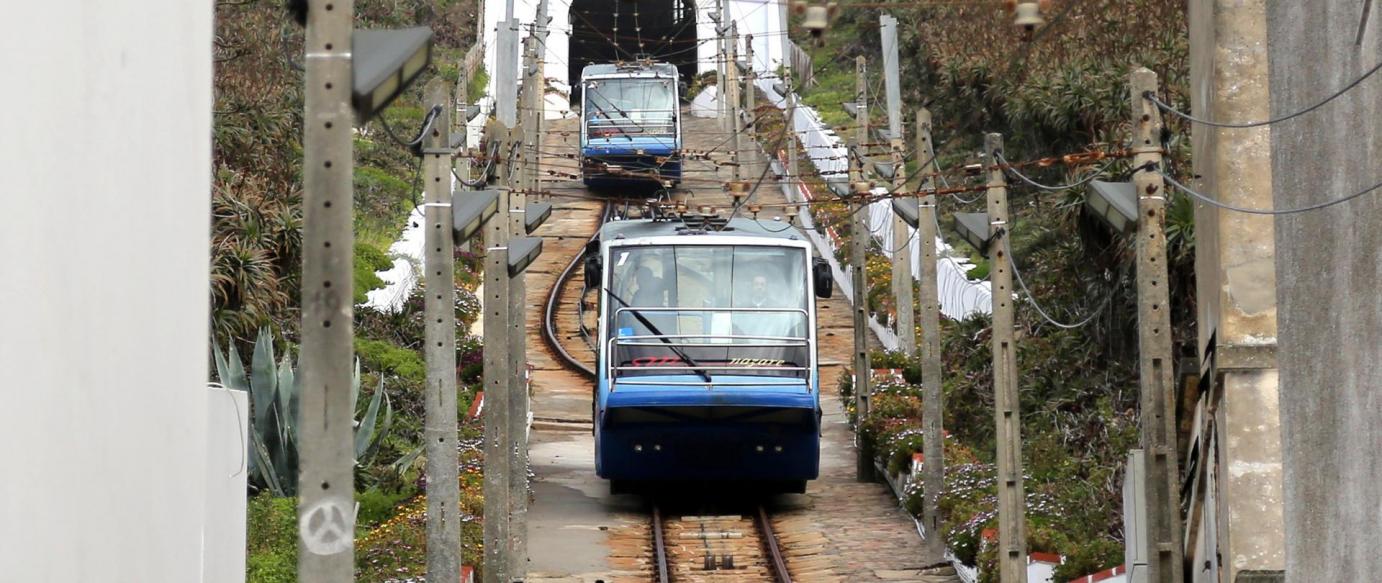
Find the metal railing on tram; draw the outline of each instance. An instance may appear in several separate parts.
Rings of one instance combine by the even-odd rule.
[[[771,387],[776,386],[805,387],[810,391],[817,375],[813,337],[808,332],[801,336],[732,334],[662,334],[612,335],[608,341],[606,357],[606,375],[613,391],[616,385],[729,387],[738,386]],[[803,329],[809,329],[809,313],[802,308],[697,308],[634,307],[616,309],[614,322],[623,322],[625,313],[671,313],[685,318],[688,314],[762,315],[771,314],[799,315],[798,325]],[[766,367],[761,365],[735,363],[772,360],[747,356],[736,358],[732,352],[774,348],[781,349],[800,349],[806,365]],[[680,349],[725,349],[727,358],[718,362],[692,364],[677,353]],[[664,372],[670,374],[707,374],[711,381],[640,380],[638,376],[623,374],[629,372]],[[638,357],[646,359],[641,365],[622,364],[620,348],[642,348],[664,352],[659,356]],[[759,375],[753,380],[715,380],[714,373],[741,372],[789,373],[793,376]]]

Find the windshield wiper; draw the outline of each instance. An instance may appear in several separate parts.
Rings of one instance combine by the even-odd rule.
[[[700,365],[681,350],[662,332],[638,310],[608,289],[602,288],[604,292],[624,306],[642,324],[646,327],[664,343],[680,358],[694,369],[700,377],[708,383],[712,382],[711,377],[708,372],[700,368]]]
[[[602,107],[592,98],[590,102],[605,118],[611,122],[609,128],[617,131],[628,140],[632,142],[633,139],[625,129],[616,125],[613,125],[613,119],[603,107]],[[624,115],[626,119],[632,120],[624,112],[612,104],[610,105],[619,111]],[[639,128],[642,131],[641,125]]]
[[[609,112],[605,111],[594,99],[590,99],[590,105],[596,106],[596,111],[600,112],[611,125],[609,127],[625,137],[625,140],[633,141],[633,135],[629,135],[622,127],[614,126],[614,117],[609,117]]]

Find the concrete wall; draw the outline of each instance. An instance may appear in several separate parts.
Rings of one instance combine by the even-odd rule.
[[[1209,382],[1200,384],[1200,449],[1200,463],[1195,482],[1209,487],[1196,502],[1215,505],[1190,512],[1196,580],[1234,581],[1243,570],[1281,570],[1285,564],[1281,505],[1282,475],[1275,355],[1277,346],[1276,245],[1271,217],[1218,209],[1210,204],[1195,204],[1198,329],[1201,363]],[[1267,0],[1190,0],[1191,110],[1198,116],[1229,122],[1260,120],[1269,116],[1274,79],[1269,76]],[[1239,207],[1266,208],[1273,204],[1272,147],[1278,128],[1218,128],[1197,124],[1192,127],[1194,187],[1221,202]],[[1212,549],[1215,561],[1207,561],[1201,556]]]
[[[8,4],[0,33],[0,112],[0,366],[0,456],[6,467],[0,485],[0,578],[6,581],[182,583],[201,581],[207,435],[209,207],[213,17],[211,1],[151,0],[142,2],[21,2]]]
[[[207,443],[205,461],[206,492],[203,501],[205,510],[203,547],[204,554],[202,583],[243,583],[246,577],[247,503],[246,493],[248,472],[248,438],[250,405],[246,391],[222,388],[210,388],[207,401]]]
[[[1382,265],[1382,194],[1375,192],[1343,206],[1276,219],[1278,291],[1281,330],[1278,358],[1281,379],[1282,439],[1284,451],[1288,581],[1373,581],[1382,573],[1382,451],[1382,372],[1378,365],[1382,342],[1382,295],[1377,288]],[[1382,180],[1382,79],[1374,77],[1318,111],[1275,127],[1273,135],[1273,177],[1277,208],[1296,207],[1336,198]],[[1382,59],[1382,6],[1373,5],[1361,44],[1355,44],[1365,1],[1352,0],[1312,0],[1308,2],[1273,2],[1268,10],[1273,115],[1291,112],[1316,102],[1356,78]]]

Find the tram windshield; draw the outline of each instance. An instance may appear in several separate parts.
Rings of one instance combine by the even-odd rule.
[[[584,88],[585,116],[589,137],[600,138],[674,136],[677,107],[672,79],[640,78],[623,78],[619,79],[602,79],[587,81]]]
[[[609,314],[616,366],[627,367],[618,374],[667,374],[688,366],[709,370],[714,373],[806,377],[810,358],[806,258],[803,248],[743,245],[727,246],[686,245],[621,247],[612,251]]]

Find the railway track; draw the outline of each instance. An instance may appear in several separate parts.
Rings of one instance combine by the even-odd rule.
[[[564,366],[593,380],[596,376],[593,362],[588,362],[575,355],[588,352],[592,356],[595,352],[593,336],[594,330],[587,325],[587,301],[583,278],[574,278],[577,273],[583,273],[582,262],[584,254],[577,251],[554,281],[546,301],[542,321],[542,336]],[[574,323],[579,336],[585,341],[585,348],[569,347],[564,344],[558,322],[563,298],[573,294],[577,311]],[[601,217],[587,240],[587,244],[598,235],[599,227],[610,220],[616,205],[612,202],[606,202],[600,212]]]
[[[661,583],[761,581],[771,583],[792,583],[769,513],[760,504],[749,514],[667,516],[658,505],[653,507],[651,523],[654,581]]]

